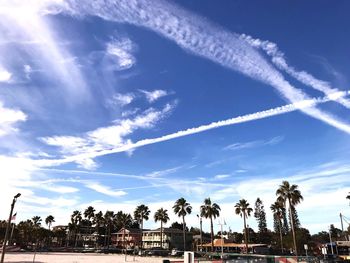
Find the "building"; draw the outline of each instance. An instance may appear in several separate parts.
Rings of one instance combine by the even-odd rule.
[[[113,246],[125,248],[133,248],[139,246],[140,246],[141,240],[141,231],[140,229],[132,228],[122,228],[116,233],[112,233],[111,236],[111,241]]]
[[[214,242],[214,251],[219,252],[221,252],[222,249],[224,253],[230,253],[228,252],[235,253],[240,253],[244,252],[245,254],[246,246],[244,243],[235,243],[229,240],[223,239],[215,239]],[[248,244],[248,251],[253,253],[260,254],[268,254],[269,250],[268,251],[268,246],[265,244]],[[202,246],[203,251],[211,251],[211,242],[207,243]],[[199,249],[200,251],[201,247],[199,244]]]
[[[161,233],[160,228],[153,230],[149,230],[143,231],[142,240],[143,244],[143,248],[148,249],[154,248],[158,248],[162,247],[162,248],[170,250],[175,248],[182,250],[183,248],[183,231],[178,229],[172,228],[163,228],[162,235],[162,245],[161,242]],[[192,240],[193,242],[193,237],[191,233],[186,232],[186,248],[191,248]]]

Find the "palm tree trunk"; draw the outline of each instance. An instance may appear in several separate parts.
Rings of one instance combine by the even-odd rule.
[[[298,256],[296,241],[294,226],[294,222],[292,212],[291,206],[291,202],[289,198],[288,200],[289,204],[289,209],[290,219],[292,232],[293,240],[295,255]]]
[[[141,233],[140,245],[141,251],[143,247],[143,240],[142,242],[143,232],[143,219],[141,219],[141,230],[140,234]]]
[[[184,216],[182,216],[183,218],[183,249],[185,252],[186,248],[186,242],[185,227],[185,220]]]
[[[246,252],[247,255],[248,253],[248,243],[247,234],[246,219],[246,215],[244,211],[243,215],[244,223],[245,234],[244,232],[245,238]]]
[[[161,221],[160,237],[160,239],[161,248],[163,248],[163,239],[162,241],[163,233],[163,222]]]
[[[211,227],[211,250],[213,253],[214,249],[214,235],[213,226],[213,222],[212,217],[210,217]]]
[[[282,254],[283,252],[283,238],[282,231],[281,220],[279,217],[278,221],[279,219],[279,228],[280,236],[281,248]]]

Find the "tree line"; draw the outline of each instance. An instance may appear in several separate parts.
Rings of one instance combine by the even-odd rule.
[[[273,217],[273,230],[267,229],[266,212],[262,199],[257,198],[253,209],[246,199],[239,200],[234,206],[234,213],[242,218],[243,224],[243,232],[226,231],[225,234],[233,241],[238,243],[245,242],[245,251],[248,251],[248,242],[263,243],[271,246],[277,251],[284,253],[288,250],[296,254],[302,252],[304,244],[309,244],[311,249],[319,243],[329,242],[329,232],[323,231],[311,236],[308,230],[302,227],[297,213],[296,206],[303,201],[303,197],[297,185],[291,184],[284,180],[276,191],[276,200],[270,207]],[[42,218],[37,216],[14,225],[12,230],[11,239],[21,246],[28,246],[32,244],[39,246],[50,246],[53,237],[57,239],[58,245],[74,247],[82,245],[77,237],[82,233],[89,234],[95,233],[98,237],[93,246],[108,246],[111,242],[111,233],[116,232],[123,228],[139,228],[142,234],[144,222],[150,219],[151,211],[147,205],[142,204],[137,207],[132,215],[119,210],[116,214],[112,211],[98,212],[91,205],[82,212],[77,210],[73,211],[68,224],[68,235],[66,229],[58,228],[53,231],[51,227],[55,220],[54,216],[50,215],[45,218],[46,229],[42,225]],[[183,230],[183,248],[186,248],[186,231],[199,235],[200,230],[194,227],[188,228],[186,224],[186,216],[192,213],[192,206],[185,198],[181,197],[174,204],[172,208],[175,214],[181,219],[182,223],[174,222],[171,226]],[[221,233],[214,234],[213,220],[220,216],[221,208],[208,197],[200,207],[200,217],[210,220],[210,233],[203,232],[203,236],[210,236],[212,252],[214,249],[214,239],[220,237]],[[160,222],[160,230],[162,234],[163,227],[169,220],[168,210],[160,207],[153,215],[154,222]],[[258,231],[256,232],[247,224],[247,220],[252,214],[257,221]],[[331,225],[330,230],[334,238],[343,235],[342,231]],[[0,236],[4,236],[7,221],[0,221]],[[346,198],[350,200],[350,193]],[[142,241],[140,247],[142,248]]]

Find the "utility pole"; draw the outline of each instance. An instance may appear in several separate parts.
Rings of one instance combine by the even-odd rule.
[[[223,253],[224,255],[223,250],[224,241],[223,236],[223,225],[227,225],[226,224],[225,220],[223,220],[223,223],[220,219],[218,225],[220,225],[221,229],[221,257],[223,260]]]
[[[331,231],[331,229],[329,229],[329,236],[330,242],[331,250],[332,256],[334,254],[332,242]]]
[[[201,216],[197,214],[198,219],[199,217],[200,223],[200,250],[202,253],[202,248],[203,244],[202,239],[202,217]]]
[[[11,224],[13,210],[17,199],[18,198],[22,195],[19,193],[14,196],[11,206],[9,218],[7,224],[5,235],[4,241],[3,244],[1,260],[1,263],[5,262],[4,261],[5,254],[7,242],[9,234],[9,232]]]

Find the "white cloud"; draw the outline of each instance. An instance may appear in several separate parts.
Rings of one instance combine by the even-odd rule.
[[[148,129],[154,127],[154,125],[169,114],[173,108],[175,104],[167,104],[163,109],[158,111],[151,108],[147,110],[142,114],[137,115],[132,119],[123,119],[118,121],[116,125],[104,127],[102,127],[86,133],[79,137],[77,136],[56,136],[40,138],[44,143],[53,146],[60,147],[61,152],[65,155],[65,159],[68,163],[72,161],[76,162],[86,169],[96,168],[96,164],[92,160],[94,157],[99,156],[100,153],[114,148],[132,144],[130,140],[126,139],[126,136],[131,134],[138,129]],[[41,166],[45,163],[50,166],[59,164],[61,160],[40,160]],[[132,150],[132,148],[125,150],[127,151]]]
[[[131,68],[136,62],[135,58],[132,54],[135,48],[135,47],[134,43],[129,39],[126,38],[118,40],[114,38],[111,42],[107,43],[106,50],[107,54],[111,55],[111,56],[116,58],[116,64],[118,70],[123,70]]]
[[[248,142],[238,143],[234,143],[227,146],[222,149],[226,150],[235,150],[252,148],[261,147],[267,145],[274,145],[279,143],[284,140],[284,137],[282,136],[277,136],[268,140],[257,140]]]
[[[170,134],[155,138],[145,139],[140,140],[134,143],[130,141],[123,141],[123,143],[116,143],[117,140],[121,141],[124,134],[129,134],[128,130],[132,127],[141,127],[145,128],[153,126],[153,121],[160,119],[159,112],[152,111],[148,114],[136,117],[133,121],[127,120],[124,128],[123,125],[97,129],[91,133],[97,134],[95,146],[87,148],[85,147],[74,149],[74,153],[80,153],[73,156],[69,156],[63,159],[55,160],[40,160],[42,166],[45,163],[49,166],[89,159],[110,154],[129,151],[143,146],[166,141],[202,132],[213,129],[262,119],[287,113],[302,109],[303,110],[307,108],[316,106],[316,105],[330,101],[332,94],[321,98],[317,98],[299,101],[294,103],[263,111],[258,112],[220,121],[214,122],[209,124],[183,130]],[[168,104],[162,111],[161,116],[171,110],[172,106]],[[339,92],[339,96],[346,96],[350,93],[348,90],[343,92]],[[342,129],[350,134],[350,127],[343,125]],[[49,145],[52,137],[41,139]],[[116,135],[118,130],[122,131],[117,138]],[[92,140],[83,139],[88,143]],[[106,144],[110,147],[103,147],[103,144]],[[67,145],[60,145],[64,148]],[[114,128],[116,132],[111,132]],[[55,142],[56,138],[57,137],[53,137]]]
[[[1,101],[0,103],[0,137],[8,134],[13,132],[17,132],[18,131],[16,127],[14,126],[19,122],[23,122],[27,120],[27,115],[21,111],[20,110],[16,110],[4,107]]]
[[[118,93],[116,94],[114,94],[111,101],[112,104],[116,104],[117,106],[121,106],[121,107],[129,104],[134,100],[135,96],[131,93],[124,94]]]
[[[226,179],[232,176],[229,174],[219,174],[214,176],[214,180],[219,180]]]
[[[29,65],[27,64],[23,66],[24,74],[25,72],[25,77],[28,79],[30,79],[30,76],[32,72],[32,67]]]
[[[169,93],[167,91],[163,90],[157,90],[151,91],[141,90],[140,88],[140,92],[144,93],[149,103],[152,103],[162,97],[169,95]]]
[[[118,197],[123,196],[127,194],[125,191],[119,190],[114,190],[107,186],[101,185],[100,183],[94,182],[87,182],[85,185],[86,187],[91,189],[97,192],[110,196],[114,197]]]
[[[249,45],[246,41],[241,39],[239,35],[226,31],[208,22],[208,21],[185,10],[173,3],[163,2],[151,3],[147,0],[129,1],[118,1],[118,5],[113,1],[95,1],[93,4],[89,2],[80,2],[72,0],[60,10],[76,15],[93,15],[98,16],[106,20],[132,24],[150,29],[156,32],[162,36],[175,42],[182,48],[198,56],[203,57],[230,69],[237,71],[252,78],[272,86],[286,99],[292,103],[298,101],[310,98],[303,92],[295,88],[285,79],[281,73],[277,70],[254,48]],[[331,114],[322,111],[313,107],[307,108],[300,108],[301,111],[334,127],[348,133],[350,129],[349,125],[340,120]]]
[[[306,85],[311,87],[316,90],[323,92],[325,94],[337,93],[339,90],[331,87],[331,85],[327,82],[316,78],[307,72],[303,71],[298,71],[293,67],[288,64],[283,53],[278,48],[278,47],[275,43],[258,39],[255,39],[248,35],[243,34],[239,37],[248,42],[251,46],[259,48],[265,51],[268,55],[272,57],[272,62],[279,68],[283,70],[296,79]],[[345,106],[346,108],[350,109],[350,101],[342,97],[338,98],[336,97],[331,100],[337,101],[341,104]]]
[[[10,82],[12,75],[12,73],[11,73],[5,69],[0,66],[0,82]]]

